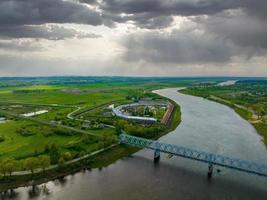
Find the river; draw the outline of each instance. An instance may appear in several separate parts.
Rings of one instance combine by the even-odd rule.
[[[215,167],[214,174],[211,182],[207,181],[207,164],[176,157],[169,158],[166,154],[162,154],[159,164],[153,164],[153,152],[149,150],[141,150],[133,155],[119,160],[113,164],[105,168],[82,172],[67,176],[64,180],[58,181],[51,181],[46,184],[50,192],[48,195],[41,192],[37,195],[30,196],[30,188],[19,188],[15,190],[15,195],[10,199],[25,199],[82,200],[88,199],[93,200],[100,200],[104,199],[115,200],[141,200],[146,199],[153,200],[164,199],[168,200],[187,199],[201,199],[205,200],[212,199],[258,199],[267,199],[267,179],[220,167]],[[186,95],[177,92],[177,89],[163,89],[154,92],[176,101],[181,107],[182,113],[182,122],[174,131],[160,138],[160,141],[189,147],[199,150],[246,159],[267,162],[267,151],[256,131],[248,122],[244,120],[231,109],[223,105],[200,98]],[[222,172],[217,172],[218,168]]]

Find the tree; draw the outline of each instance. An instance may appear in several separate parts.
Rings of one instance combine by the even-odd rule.
[[[67,161],[70,160],[71,160],[72,156],[70,152],[65,152],[62,154],[62,158]]]
[[[258,104],[254,105],[253,104],[252,108],[255,112],[258,118],[259,120],[261,116],[264,115],[264,107],[261,105],[256,105]]]
[[[38,158],[40,167],[42,168],[43,172],[44,172],[46,168],[50,166],[51,160],[49,156],[43,155],[44,156],[39,156]]]
[[[60,157],[58,161],[58,165],[59,169],[62,169],[64,167],[65,163],[65,161],[63,157]]]
[[[5,177],[7,173],[8,174],[11,176],[12,172],[14,172],[18,167],[18,162],[13,158],[7,158],[3,159],[0,163],[0,173],[4,175]]]
[[[0,173],[4,176],[6,176],[8,169],[7,171],[6,164],[6,160],[4,159],[5,160],[1,160],[0,163]]]
[[[50,155],[51,163],[54,164],[58,163],[58,161],[60,157],[60,153],[58,147],[54,144],[52,144],[50,150]]]
[[[6,165],[7,171],[9,175],[10,177],[12,173],[13,172],[17,169],[18,163],[14,158],[10,158],[6,161]]]
[[[32,158],[27,158],[24,163],[24,166],[26,169],[31,171],[32,175],[34,174],[34,170],[39,167],[39,162],[37,158],[31,157]]]

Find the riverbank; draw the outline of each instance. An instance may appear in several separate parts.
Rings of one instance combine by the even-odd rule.
[[[113,163],[117,160],[123,157],[128,156],[136,152],[141,149],[137,148],[130,147],[123,145],[116,145],[116,146],[91,156],[84,156],[81,158],[75,159],[75,161],[70,161],[63,164],[57,167],[51,167],[44,171],[38,169],[33,175],[30,173],[21,173],[21,174],[17,172],[13,173],[15,175],[0,178],[0,192],[6,191],[10,189],[14,189],[20,187],[28,186],[37,185],[48,182],[48,181],[61,178],[67,175],[77,172],[81,170],[86,169],[100,168],[105,167]],[[167,125],[166,129],[155,137],[150,139],[156,139],[174,130],[180,124],[181,120],[181,115],[180,106],[172,100],[165,98],[169,101],[174,105],[174,109],[171,116],[169,123]]]
[[[255,113],[252,112],[252,111],[245,107],[237,104],[228,100],[223,99],[219,97],[212,95],[208,95],[204,93],[200,94],[201,93],[196,93],[191,90],[187,89],[183,89],[178,91],[183,94],[195,96],[202,97],[209,100],[225,105],[231,108],[240,116],[247,121],[255,128],[257,132],[262,138],[262,140],[266,147],[267,147],[267,124],[262,122],[259,120],[255,120]]]
[[[6,191],[10,189],[15,189],[19,187],[26,187],[30,186],[39,185],[47,182],[52,180],[64,178],[65,176],[81,171],[81,170],[99,168],[105,167],[114,162],[122,157],[127,156],[139,150],[137,148],[127,147],[123,145],[117,145],[112,148],[102,151],[97,154],[80,159],[75,162],[70,162],[57,167],[52,167],[44,171],[37,171],[33,174],[24,174],[18,175],[20,174],[10,176],[2,177],[0,183],[0,192]]]

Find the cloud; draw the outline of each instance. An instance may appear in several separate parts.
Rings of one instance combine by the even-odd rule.
[[[120,23],[133,22],[137,27],[151,29],[160,29],[171,26],[173,21],[173,16],[201,16],[206,15],[210,16],[229,10],[242,9],[251,14],[263,17],[266,17],[266,4],[259,0],[254,1],[248,0],[170,0],[166,1],[158,0],[81,0],[37,0],[2,0],[0,3],[0,27],[2,27],[1,33],[4,29],[8,29],[12,30],[13,27],[20,27],[30,25],[40,25],[50,23],[61,24],[68,23],[85,24],[94,26],[103,25],[111,27],[115,26],[114,22]]]
[[[171,72],[171,67],[182,66],[179,70],[190,71],[196,70],[193,66],[199,65],[205,66],[197,70],[212,70],[212,66],[216,68],[227,68],[224,66],[233,66],[237,63],[241,66],[250,63],[261,64],[261,68],[266,61],[267,49],[267,3],[261,0],[143,0],[0,0],[0,47],[2,55],[0,68],[5,66],[8,74],[15,73],[23,70],[23,65],[27,66],[28,71],[59,73],[66,66],[70,65],[69,56],[72,60],[69,72],[76,73],[76,63],[83,67],[77,68],[77,72],[95,70],[95,65],[101,64],[103,71],[112,65],[116,67],[118,62],[122,63],[118,73],[127,73],[129,66],[135,68],[134,73],[142,72],[153,73],[153,67],[157,66],[158,71],[162,72],[162,66],[171,66],[167,69]],[[45,46],[45,51],[30,55],[26,53],[15,59],[7,56],[17,56],[23,51],[27,52],[43,50]],[[87,60],[82,63],[80,61],[82,57],[95,60],[89,63],[94,67],[87,70]],[[85,38],[97,38],[103,37],[97,40],[81,40]],[[114,50],[119,52],[114,56]],[[60,64],[62,68],[56,69]],[[76,40],[64,40],[74,38]],[[33,56],[39,56],[38,60]],[[54,60],[56,55],[59,59]],[[118,41],[122,41],[119,45],[118,47]],[[54,66],[54,68],[45,66]]]
[[[103,17],[110,19],[112,22],[123,23],[131,22],[136,26],[140,28],[153,29],[160,29],[165,28],[171,25],[173,21],[173,17],[171,16],[160,15],[156,16],[152,13],[139,13],[131,15],[116,14],[112,13],[105,12],[104,14],[103,12]]]
[[[107,18],[115,22],[122,23],[129,22],[134,22],[136,26],[142,28],[155,29],[167,27],[171,25],[173,21],[173,16],[182,16],[186,17],[193,16],[201,16],[205,15],[210,16],[214,15],[230,10],[236,10],[240,9],[245,11],[250,15],[260,17],[266,20],[267,14],[267,6],[266,2],[259,0],[252,1],[250,0],[170,0],[166,1],[158,0],[104,0],[100,1],[94,0],[79,0],[81,2],[96,6],[100,10],[102,10],[102,17]]]
[[[195,22],[204,26],[206,32],[211,32],[221,38],[230,39],[234,43],[239,46],[244,47],[250,47],[252,52],[256,54],[267,50],[267,21],[265,20],[259,19],[254,16],[250,16],[246,13],[242,11],[238,10],[233,12],[226,12],[210,17],[200,17],[194,20]]]
[[[84,0],[77,1],[71,0],[2,0],[0,3],[0,26],[3,27],[14,26],[37,25],[49,23],[59,23],[57,24],[67,23],[86,24],[95,26],[102,25],[113,27],[115,22],[121,23],[130,22],[134,22],[139,27],[153,29],[162,28],[170,26],[173,21],[173,16],[191,16],[214,15],[223,12],[227,10],[240,9],[244,10],[252,15],[260,16],[266,18],[266,3],[262,1],[258,0],[253,1],[249,0],[170,0],[166,1],[158,0]]]
[[[258,0],[250,1],[252,0],[243,0],[242,2],[242,6],[241,6],[244,10],[245,11],[250,15],[255,16],[262,19],[267,19],[267,14],[266,9],[267,11],[267,5],[266,1]]]
[[[123,59],[127,61],[134,62],[143,61],[155,63],[181,63],[185,64],[192,63],[219,63],[226,62],[230,61],[232,55],[236,54],[236,47],[234,46],[226,40],[222,39],[210,34],[208,34],[197,29],[182,29],[178,30],[174,30],[170,33],[164,33],[155,31],[147,33],[147,32],[140,34],[134,34],[127,37],[122,43],[126,50],[125,54],[123,55]]]
[[[74,37],[81,38],[97,38],[102,36],[97,34],[91,33],[81,32],[76,30],[72,28],[66,28],[62,26],[57,25],[53,25],[49,24],[51,25],[34,25],[20,26],[16,26],[0,27],[0,37],[3,38],[9,39],[10,38],[38,38],[52,40],[61,40],[67,38],[76,38]]]
[[[173,21],[173,16],[189,16],[212,15],[230,9],[235,9],[241,7],[242,0],[170,0],[166,1],[158,0],[112,0],[92,1],[88,2],[83,0],[82,2],[93,4],[103,11],[103,17],[107,17],[112,20],[120,23],[132,21],[139,27],[143,28],[154,29],[162,28],[170,26]]]
[[[71,23],[92,25],[95,26],[102,25],[105,20],[100,15],[100,14],[91,8],[83,4],[74,1],[54,0],[1,0],[0,5],[0,38],[40,38],[52,40],[57,40],[76,37],[81,38],[93,38],[100,37],[100,35],[89,33],[82,33],[74,29],[64,28],[63,25],[59,26],[59,24]],[[52,24],[58,24],[56,25],[50,25]]]
[[[68,23],[89,24],[94,26],[103,24],[103,20],[99,13],[87,6],[83,4],[78,3],[74,1],[54,0],[1,0],[0,5],[0,26],[11,26],[34,25],[38,25],[46,23]]]
[[[126,50],[123,55],[123,59],[130,62],[138,62],[142,61],[156,63],[192,64],[197,63],[231,63],[233,57],[241,57],[248,60],[256,56],[263,57],[267,55],[267,23],[264,19],[264,13],[257,13],[255,9],[265,5],[256,1],[255,5],[246,0],[234,2],[230,0],[226,1],[222,4],[212,6],[214,2],[210,4],[205,4],[204,1],[194,1],[200,4],[200,2],[206,6],[207,6],[214,11],[209,11],[201,10],[204,12],[186,12],[192,15],[186,23],[181,24],[180,28],[170,31],[145,31],[127,36],[123,43],[122,43]],[[144,7],[138,9],[134,6],[130,12],[157,12],[160,14],[166,13],[159,2],[155,9]],[[179,9],[175,11],[168,9],[168,14],[178,14]],[[178,5],[180,1],[171,1],[173,6]],[[188,1],[187,3],[192,3],[193,1]],[[130,11],[125,8],[125,11]],[[195,15],[200,14],[199,17]]]
[[[3,50],[20,51],[42,51],[43,49],[43,48],[39,43],[31,41],[32,40],[24,40],[18,39],[20,40],[9,40],[11,41],[4,40],[0,41],[0,49]]]
[[[100,6],[101,9],[114,13],[126,13],[130,14],[143,13],[153,13],[163,15],[176,15],[189,16],[202,15],[206,14],[208,15],[217,13],[225,10],[239,7],[242,0],[183,0],[171,0],[167,1],[155,0],[103,0]]]

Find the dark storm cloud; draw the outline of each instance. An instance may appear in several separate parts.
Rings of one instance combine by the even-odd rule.
[[[242,2],[242,6],[241,6],[249,15],[256,16],[262,19],[267,19],[267,4],[266,0],[243,0]]]
[[[102,17],[121,23],[129,21],[133,21],[138,27],[151,29],[168,27],[171,23],[173,19],[172,16],[199,16],[206,15],[210,16],[226,11],[226,10],[241,9],[250,14],[259,17],[266,19],[267,15],[267,2],[260,0],[192,0],[168,0],[164,1],[160,0],[104,0],[100,1],[94,0],[80,0],[80,2],[86,3],[92,5],[98,6],[102,11]]]
[[[229,39],[234,43],[239,46],[244,47],[251,47],[254,53],[262,53],[263,50],[267,50],[267,21],[260,18],[260,19],[255,16],[250,16],[246,13],[239,11],[234,11],[236,12],[224,13],[220,14],[209,17],[203,17],[195,18],[194,21],[198,24],[202,25],[204,30],[207,32],[210,32],[217,35],[217,36],[222,38]]]
[[[217,38],[211,35],[201,34],[192,30],[177,30],[170,33],[161,33],[157,32],[131,35],[125,40],[123,44],[127,49],[126,53],[124,55],[124,59],[128,61],[142,61],[157,63],[197,63],[228,62],[235,51],[235,47],[223,40]]]
[[[249,0],[168,0],[164,1],[160,0],[82,0],[66,0],[1,0],[0,5],[0,25],[4,30],[4,28],[12,30],[11,26],[39,25],[47,23],[69,23],[88,24],[96,26],[104,24],[111,27],[115,26],[113,22],[123,23],[131,21],[137,26],[141,28],[155,29],[169,27],[173,21],[173,16],[197,16],[206,15],[210,16],[231,9],[242,9],[251,14],[263,17],[266,17],[266,2],[258,0],[253,1]],[[98,8],[97,10],[92,8],[92,5]]]
[[[208,14],[214,14],[222,11],[228,9],[239,8],[241,0],[170,0],[166,1],[158,0],[104,0],[100,7],[104,10],[116,13],[120,12],[121,13],[135,14],[140,13],[154,13],[157,15],[178,15],[187,16]]]
[[[89,24],[94,26],[103,24],[112,26],[113,21],[122,23],[127,21],[131,21],[135,22],[137,26],[148,28],[160,28],[169,26],[172,21],[172,16],[189,16],[212,15],[231,9],[243,9],[253,15],[264,17],[266,17],[266,2],[259,0],[252,1],[250,0],[168,0],[164,1],[160,0],[101,0],[103,1],[93,0],[68,1],[60,0],[1,0],[0,5],[0,27],[31,25],[38,25],[46,23],[68,23]],[[98,7],[98,11],[94,10],[91,5]],[[122,16],[123,13],[127,15]]]
[[[99,25],[103,24],[103,20],[99,13],[82,4],[76,2],[59,0],[1,0],[0,5],[0,26],[23,25],[37,25],[47,23],[75,23],[82,24]]]
[[[239,9],[243,9],[254,15],[265,17],[267,16],[267,5],[266,1],[262,0],[168,0],[164,1],[160,0],[102,0],[101,3],[92,3],[98,1],[91,1],[91,4],[98,4],[100,8],[107,12],[116,13],[138,14],[139,13],[154,13],[154,16],[166,15],[187,16],[212,15],[222,12],[226,10]]]
[[[128,61],[136,61],[143,60],[149,62],[190,63],[207,63],[218,62],[220,63],[229,62],[233,56],[243,56],[250,57],[254,55],[266,55],[267,45],[267,2],[263,0],[0,0],[0,38],[4,39],[9,38],[43,38],[51,40],[58,40],[68,38],[100,37],[98,35],[87,33],[82,33],[74,29],[65,28],[61,25],[65,23],[86,24],[95,26],[102,25],[113,27],[121,23],[131,22],[140,28],[147,29],[145,33],[135,34],[129,35],[123,44],[126,49],[124,59]],[[188,30],[183,27],[175,31],[164,32],[164,28],[171,26],[174,21],[174,16],[182,16],[187,17],[188,23],[198,25],[192,30]],[[160,33],[155,29],[162,29]],[[56,25],[46,25],[48,24],[58,24]]]
[[[138,27],[151,29],[168,27],[173,20],[172,16],[191,16],[208,15],[212,15],[221,12],[225,10],[239,8],[241,5],[242,0],[169,0],[165,1],[159,0],[104,0],[102,1],[95,1],[89,3],[96,5],[103,10],[103,17],[108,16],[108,18],[120,23],[129,21],[133,21]],[[122,13],[127,14],[126,16],[121,15]],[[83,0],[82,2],[87,2]]]
[[[65,28],[61,26],[55,25],[27,25],[25,26],[16,26],[0,27],[0,36],[2,39],[17,38],[34,38],[38,39],[39,38],[51,40],[61,40],[67,38],[94,38],[101,37],[101,36],[96,34],[90,33],[83,33],[76,30],[75,29]]]
[[[154,16],[172,16],[176,15],[187,16],[192,16],[190,24],[198,24],[193,30],[189,31],[182,27],[178,30],[168,33],[153,31],[140,34],[135,34],[128,36],[123,45],[127,49],[123,57],[127,61],[142,61],[157,63],[161,62],[168,63],[223,63],[230,62],[233,57],[243,57],[248,59],[254,56],[266,56],[267,52],[267,37],[266,8],[267,3],[259,0],[254,1],[246,0],[228,0],[224,1],[218,0],[200,0],[177,1],[139,0],[135,1],[131,0],[121,1],[111,0],[113,1],[106,1],[104,8],[114,13],[121,12],[133,15],[128,18],[133,18],[137,25],[144,28],[147,24],[147,19],[154,19]],[[137,18],[138,15],[148,16],[141,19]],[[150,28],[156,28],[151,25]],[[139,2],[147,2],[142,4]],[[170,22],[165,24],[168,26]]]
[[[40,26],[47,23],[61,24],[66,23],[88,24],[96,26],[104,23],[104,21],[100,14],[85,5],[75,2],[59,0],[1,0],[0,5],[0,37],[5,38],[41,38],[50,39],[54,40],[68,38],[77,36],[78,38],[85,37],[98,37],[97,35],[91,34],[83,34],[73,29],[64,28],[59,26]]]

